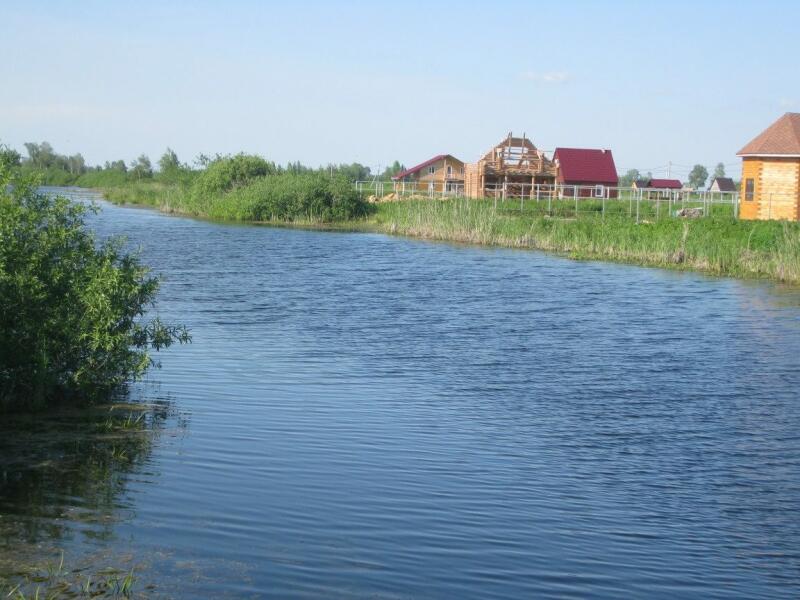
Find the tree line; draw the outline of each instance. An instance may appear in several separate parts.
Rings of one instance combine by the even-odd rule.
[[[41,143],[29,142],[24,144],[27,157],[6,145],[0,144],[0,164],[45,173],[45,183],[64,184],[72,183],[79,177],[87,173],[100,172],[123,174],[126,179],[139,180],[151,179],[155,176],[168,180],[181,179],[195,172],[204,170],[212,163],[228,157],[220,154],[212,156],[200,154],[190,163],[182,162],[178,157],[175,151],[168,147],[157,161],[155,168],[148,155],[143,153],[134,159],[127,162],[123,159],[107,161],[102,165],[89,166],[81,153],[67,155],[56,152],[51,144],[45,141]],[[406,168],[398,160],[384,169],[381,173],[373,174],[371,168],[358,162],[335,164],[317,167],[311,167],[296,161],[281,165],[271,162],[273,173],[328,173],[332,176],[341,175],[352,181],[369,180],[376,176],[387,179]]]

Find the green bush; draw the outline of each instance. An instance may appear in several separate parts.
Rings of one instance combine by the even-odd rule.
[[[0,341],[0,409],[25,409],[40,408],[54,402],[93,403],[108,399],[110,394],[142,375],[153,362],[149,353],[177,342],[189,342],[189,335],[185,328],[166,324],[157,319],[145,319],[145,310],[154,303],[159,283],[139,261],[137,257],[123,252],[120,239],[99,243],[86,228],[84,217],[89,207],[56,197],[38,194],[31,180],[12,179],[7,169],[0,167]]]
[[[195,196],[208,198],[229,191],[254,179],[276,172],[275,165],[258,156],[243,154],[221,158],[211,162],[195,181],[192,190]]]
[[[296,221],[327,222],[344,220],[365,215],[366,205],[347,178],[340,176],[331,177],[325,174],[315,173],[283,173],[257,179],[247,186],[237,189],[221,197],[214,203],[223,208],[235,208],[236,214],[226,215],[233,218],[261,221]]]
[[[93,188],[122,186],[130,181],[127,172],[116,169],[100,169],[86,172],[76,179],[75,185],[82,187]]]

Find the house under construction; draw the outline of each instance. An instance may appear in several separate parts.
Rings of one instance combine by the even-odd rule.
[[[509,133],[506,139],[495,146],[476,163],[466,164],[464,177],[465,195],[470,198],[497,197],[517,197],[530,195],[534,185],[553,185],[556,181],[558,168],[556,163],[546,158],[543,152],[539,150],[523,135],[520,139]]]

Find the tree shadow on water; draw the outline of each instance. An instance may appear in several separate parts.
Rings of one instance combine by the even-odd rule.
[[[127,492],[132,479],[149,479],[158,476],[157,465],[153,458],[153,450],[164,435],[185,430],[185,418],[176,412],[167,399],[150,403],[123,401],[108,405],[83,409],[55,410],[44,413],[0,416],[0,584],[4,578],[12,579],[39,567],[43,560],[58,560],[59,555],[87,555],[87,550],[96,552],[92,562],[97,563],[97,551],[103,552],[113,539],[115,524],[134,511],[134,501]]]

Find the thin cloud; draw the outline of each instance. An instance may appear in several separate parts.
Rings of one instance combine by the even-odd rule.
[[[522,74],[523,79],[549,84],[562,84],[571,79],[570,74],[564,71],[542,72],[541,73],[529,71]]]

